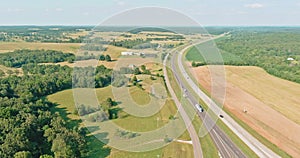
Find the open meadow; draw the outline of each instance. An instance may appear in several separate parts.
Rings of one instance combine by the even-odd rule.
[[[113,121],[114,123],[127,130],[138,131],[149,131],[154,130],[166,124],[170,121],[169,118],[171,115],[176,116],[177,110],[175,105],[173,101],[168,99],[165,104],[159,112],[150,117],[141,118],[129,115],[121,111],[118,118]],[[147,152],[134,153],[132,152],[121,151],[117,149],[111,148],[110,152],[104,152],[106,156],[111,158],[118,157],[137,157],[144,157],[149,158],[154,156],[152,155],[158,155],[161,157],[169,157],[171,156],[176,158],[187,157],[193,157],[192,145],[183,143],[176,142],[172,142],[172,143],[162,148]],[[67,114],[67,118],[71,120],[77,120],[81,118],[79,116],[74,114],[75,108],[72,90],[65,90],[48,96],[48,100],[58,105],[52,110],[57,111],[65,111],[61,114]],[[90,135],[91,139],[88,148],[91,152],[89,157],[102,157],[102,151],[106,149],[101,142],[96,138],[92,135]],[[140,99],[145,97],[140,95],[148,95],[147,91],[143,91],[136,87],[131,87],[130,92],[134,100],[142,104],[146,104],[148,99]],[[108,87],[96,89],[97,97],[100,103],[109,97],[114,98],[111,86]],[[184,132],[182,136],[178,139],[185,140],[190,140],[188,133]],[[80,126],[89,126],[89,123],[82,122]],[[97,134],[97,130],[92,132]],[[143,85],[146,87],[147,82]],[[143,79],[143,76],[139,77]],[[156,82],[160,82],[158,79]],[[95,127],[92,124],[91,127]]]

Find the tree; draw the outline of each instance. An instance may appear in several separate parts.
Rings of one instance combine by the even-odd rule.
[[[144,72],[146,70],[146,66],[145,65],[141,65],[141,70]]]
[[[111,57],[108,55],[106,55],[105,58],[106,61],[109,62],[111,61]]]
[[[192,62],[192,67],[197,67],[197,65],[195,61]]]
[[[103,61],[107,59],[105,57],[102,53],[99,58],[99,60]]]
[[[141,72],[139,68],[137,66],[134,70],[134,74],[137,75],[141,74]]]
[[[38,158],[53,158],[53,156],[45,154],[46,155],[42,155]]]
[[[106,102],[109,108],[110,106],[110,109],[113,105],[113,101],[110,97],[106,99]]]
[[[151,75],[151,74],[150,70],[146,70],[145,69],[144,74]]]
[[[17,152],[14,156],[14,158],[32,158],[32,156],[30,152],[28,151],[19,151],[21,152]]]
[[[101,105],[102,105],[102,109],[105,111],[106,111],[113,106],[114,103],[112,99],[110,97],[106,99]]]
[[[131,80],[134,86],[135,85],[136,85],[138,81],[136,76],[134,75],[132,79]]]

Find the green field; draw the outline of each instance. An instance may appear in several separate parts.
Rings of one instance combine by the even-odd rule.
[[[160,149],[155,150],[147,152],[135,153],[122,151],[112,148],[105,147],[105,145],[92,135],[88,137],[88,141],[89,157],[103,157],[152,157],[159,155],[162,157],[166,157],[170,156],[175,157],[192,157],[193,153],[192,145],[174,142],[167,146]],[[131,116],[121,117],[125,115],[125,111],[120,113],[120,118],[114,120],[114,122],[125,129],[136,131],[149,131],[160,127],[169,122],[169,115],[176,115],[177,109],[172,100],[167,100],[166,104],[163,107],[160,112],[150,117],[142,118]],[[71,123],[80,118],[72,113],[75,109],[73,97],[72,90],[65,90],[48,96],[49,101],[58,104],[53,110],[60,112],[61,115],[65,115],[65,117],[71,119],[69,122]],[[110,85],[109,87],[102,88],[96,89],[97,96],[99,100],[99,102],[103,101],[108,97],[114,98],[113,97]],[[190,140],[188,132],[186,130],[179,139],[184,140]],[[156,119],[159,118],[159,121]],[[77,123],[80,121],[76,121]],[[83,124],[80,125],[83,126]]]
[[[241,59],[237,56],[228,52],[222,50],[216,51],[212,50],[214,53],[214,55],[206,54],[203,53],[207,51],[205,49],[207,49],[205,45],[199,45],[197,46],[191,47],[187,52],[185,57],[188,61],[193,62],[191,61],[200,62],[206,62],[211,61],[213,62],[215,60],[209,60],[216,58],[217,62],[218,61],[222,60],[216,55],[220,54],[225,65],[226,64],[235,62],[236,63],[241,62]],[[211,52],[208,51],[210,54]],[[204,57],[205,55],[206,59]]]

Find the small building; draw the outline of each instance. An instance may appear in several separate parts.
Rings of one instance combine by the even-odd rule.
[[[287,58],[287,61],[294,61],[294,58]]]
[[[132,52],[121,52],[121,55],[126,56],[130,55],[130,56],[135,54]]]

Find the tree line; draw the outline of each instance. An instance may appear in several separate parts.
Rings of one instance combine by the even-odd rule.
[[[0,64],[9,67],[20,67],[25,64],[32,63],[54,63],[66,61],[74,61],[75,57],[74,54],[68,53],[64,53],[60,51],[50,50],[33,50],[24,49],[20,50],[14,50],[16,51],[0,54]]]
[[[28,157],[45,157],[49,158],[54,157],[84,157],[87,153],[85,146],[86,146],[85,129],[68,125],[61,115],[50,110],[56,105],[46,100],[45,96],[65,89],[72,88],[72,73],[72,68],[66,66],[52,65],[24,64],[22,68],[24,72],[24,76],[17,76],[13,75],[0,79],[0,157],[6,158],[22,156],[26,155]],[[93,78],[97,87],[102,87],[110,84],[112,71],[103,66],[99,66],[93,70],[95,70]],[[85,68],[78,68],[80,72],[91,72],[86,69],[93,69],[90,67]],[[80,81],[85,81],[78,76],[73,77],[74,78]],[[80,83],[79,86],[88,86],[87,83]],[[93,117],[100,119],[98,115]]]

